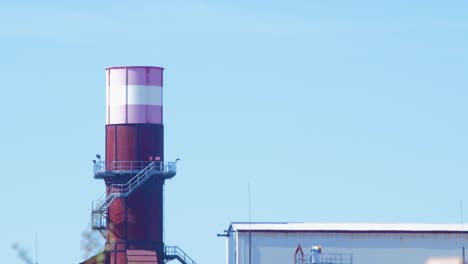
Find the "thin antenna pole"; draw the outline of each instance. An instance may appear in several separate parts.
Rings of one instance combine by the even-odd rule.
[[[251,239],[252,241],[251,230],[251,197],[250,184],[250,180],[248,183],[248,198],[249,216],[249,264],[251,264],[251,258],[252,244]]]
[[[461,199],[460,202],[460,217],[461,229],[462,233],[461,231],[462,250],[462,258],[463,264],[467,263],[466,262],[465,259],[465,255],[464,238],[464,234],[463,217],[463,204]]]
[[[463,245],[462,250],[462,252],[463,264],[467,263],[465,261],[465,248]]]
[[[38,238],[37,233],[36,231],[35,238],[35,260],[36,264],[38,264]]]
[[[461,229],[463,233],[463,207],[462,200],[460,200],[460,217]]]

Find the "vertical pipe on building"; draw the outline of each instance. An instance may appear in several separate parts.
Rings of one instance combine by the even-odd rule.
[[[463,264],[466,264],[465,257],[465,248],[463,245],[462,250],[462,254]],[[464,236],[463,232],[462,235],[463,236]]]
[[[250,182],[248,182],[248,193],[249,211],[249,264],[251,264],[252,256],[251,257],[252,245],[251,226],[251,197],[250,186]]]

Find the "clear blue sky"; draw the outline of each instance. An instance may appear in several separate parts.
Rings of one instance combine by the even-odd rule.
[[[248,221],[248,182],[252,183],[252,221],[459,223],[460,219],[459,201],[463,200],[468,214],[467,178],[468,170],[468,88],[468,1],[390,0],[231,1],[105,1],[30,1],[0,3],[0,73],[2,85],[0,156],[2,163],[0,250],[3,263],[21,263],[10,245],[18,240],[34,256],[34,233],[39,235],[39,263],[76,263],[82,260],[81,233],[89,227],[91,200],[98,198],[104,190],[104,182],[93,179],[91,161],[96,153],[104,153],[105,97],[105,67],[120,65],[152,65],[165,67],[165,145],[167,159],[181,159],[178,175],[165,184],[165,239],[168,244],[180,246],[200,264],[224,263],[225,241],[215,235],[227,228],[230,221]]]

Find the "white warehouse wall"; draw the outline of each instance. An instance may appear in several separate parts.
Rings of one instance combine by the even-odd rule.
[[[461,256],[463,243],[467,241],[468,233],[440,232],[379,232],[375,231],[369,232],[357,231],[335,232],[329,231],[325,232],[307,231],[298,232],[292,231],[252,231],[252,264],[283,264],[294,263],[294,252],[299,243],[302,247],[305,254],[309,254],[310,247],[314,245],[322,245],[324,253],[344,253],[353,255],[353,264],[419,264],[423,264],[430,256]],[[231,232],[228,238],[227,253],[227,264],[248,264],[249,246],[249,232],[243,230]]]

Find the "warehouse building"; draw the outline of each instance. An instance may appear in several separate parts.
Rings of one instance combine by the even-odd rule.
[[[385,264],[423,264],[430,259],[436,257],[446,257],[463,259],[463,248],[468,238],[468,234],[461,225],[439,224],[355,224],[283,223],[232,223],[225,232],[226,240],[226,264],[270,264],[274,263],[291,264],[321,263],[311,259],[311,247],[320,247],[322,257],[336,256],[334,260],[322,263]],[[304,257],[300,256],[302,250]]]

